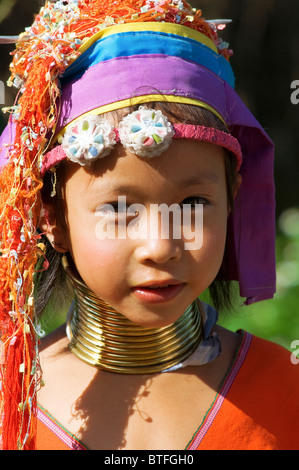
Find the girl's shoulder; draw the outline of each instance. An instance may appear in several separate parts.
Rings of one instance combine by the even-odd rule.
[[[69,341],[65,332],[65,324],[58,328],[42,339],[40,349],[40,361],[42,373],[42,381],[43,385],[38,394],[38,401],[43,406],[54,416],[60,419],[60,421],[69,420],[69,410],[72,405],[80,396],[86,385],[91,382],[96,372],[95,369],[78,360],[70,351],[68,347]]]
[[[65,324],[62,324],[61,326],[56,329],[55,329],[45,336],[40,340],[40,347],[39,349],[42,355],[45,351],[50,348],[55,348],[59,346],[58,343],[60,343],[60,348],[62,344],[61,342],[66,342],[67,338],[65,332],[66,332],[66,328]]]

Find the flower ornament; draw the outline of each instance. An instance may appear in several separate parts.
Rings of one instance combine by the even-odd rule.
[[[118,130],[121,143],[133,153],[142,157],[152,157],[157,156],[166,150],[171,142],[174,132],[172,126],[166,117],[162,113],[160,110],[155,110],[140,106],[138,110],[124,117],[120,123]]]
[[[109,154],[116,142],[120,142],[133,153],[142,157],[152,157],[157,156],[166,150],[171,142],[174,135],[174,130],[172,125],[160,110],[155,110],[141,106],[138,110],[125,116],[119,124],[118,128],[114,129],[106,119],[95,115],[91,115],[77,121],[67,129],[62,140],[62,147],[68,159],[83,166],[87,166],[97,159],[105,157]]]
[[[116,142],[115,139],[116,136],[110,123],[105,119],[95,115],[91,115],[73,124],[74,125],[67,129],[62,141],[62,145],[67,157],[72,161],[78,163],[83,166],[89,166],[94,161],[99,158],[102,158],[109,154]]]
[[[64,136],[60,141],[62,145],[56,146],[46,154],[43,160],[42,175],[61,161],[66,157],[81,165],[89,165],[98,158],[102,158],[108,155],[116,143],[121,143],[133,153],[142,157],[152,157],[160,155],[169,147],[172,139],[189,139],[212,143],[227,149],[235,156],[237,164],[237,172],[240,168],[242,163],[242,150],[238,141],[229,133],[210,127],[181,123],[171,124],[161,111],[140,106],[138,110],[126,115],[119,124],[118,128],[112,128],[111,124],[103,117],[92,115],[83,118],[68,126]]]

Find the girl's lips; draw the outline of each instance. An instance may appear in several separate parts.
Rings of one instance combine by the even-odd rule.
[[[178,283],[176,284],[165,285],[159,286],[137,286],[132,289],[134,293],[138,299],[144,302],[151,303],[162,303],[167,302],[175,298],[180,292],[184,286],[184,283]]]

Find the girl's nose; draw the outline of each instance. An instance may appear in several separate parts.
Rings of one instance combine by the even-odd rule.
[[[172,261],[176,261],[180,259],[182,254],[183,244],[182,240],[173,236],[173,225],[169,223],[168,217],[160,218],[155,216],[155,213],[151,212],[150,217],[146,217],[147,226],[143,233],[146,232],[146,236],[139,239],[135,252],[136,257],[139,262],[151,261],[155,263],[163,264]],[[142,222],[146,222],[144,218]]]
[[[142,244],[141,244],[136,248],[135,253],[136,259],[140,262],[145,262],[150,261],[159,264],[163,264],[167,263],[171,261],[178,261],[181,257],[181,249],[177,240],[158,238],[156,239],[152,239],[142,240]]]

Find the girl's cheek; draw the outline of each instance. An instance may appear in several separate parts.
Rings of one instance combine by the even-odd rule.
[[[116,260],[118,264],[124,253],[124,241],[116,240],[99,240],[95,238],[92,242],[85,244],[85,249],[81,251],[82,255],[80,257],[83,261],[83,263],[89,260],[90,265],[98,267],[109,268],[110,265],[115,266]]]

